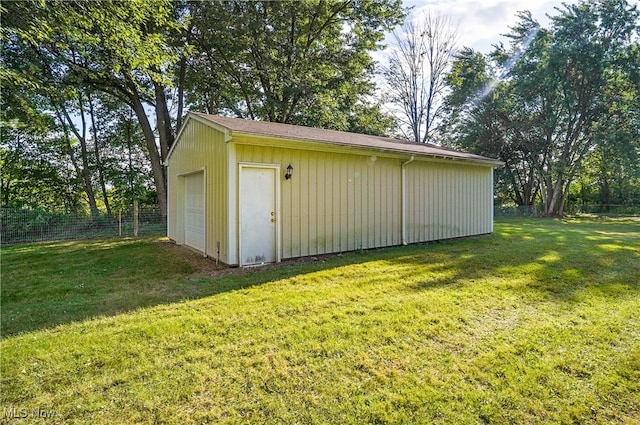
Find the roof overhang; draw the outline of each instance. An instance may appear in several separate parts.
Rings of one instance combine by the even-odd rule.
[[[193,120],[223,133],[225,142],[233,142],[239,144],[315,150],[326,152],[345,153],[377,154],[395,158],[407,158],[413,155],[416,160],[422,160],[442,162],[454,162],[487,167],[502,167],[504,163],[494,159],[451,150],[433,145],[425,145],[406,143],[399,141],[391,142],[392,139],[342,132],[270,123],[266,123],[261,127],[277,126],[300,129],[305,133],[313,132],[315,137],[320,132],[320,137],[310,138],[304,136],[270,133],[268,128],[264,132],[241,130],[237,128],[256,128],[256,122],[250,121],[245,126],[242,119],[232,119],[197,113],[189,112],[164,162],[166,166],[186,127]],[[326,134],[332,136],[332,140],[326,140],[321,137]],[[231,123],[230,127],[215,121]],[[350,138],[357,139],[358,142],[346,141]],[[366,144],[367,140],[371,140],[372,144]],[[342,137],[336,138],[336,133]]]
[[[499,167],[505,165],[501,161],[490,159],[464,158],[443,154],[421,153],[408,150],[384,148],[384,147],[353,145],[348,143],[330,142],[319,140],[311,140],[300,138],[290,138],[279,136],[265,135],[248,132],[236,131],[231,131],[231,140],[238,145],[267,146],[272,147],[293,149],[316,150],[324,152],[339,153],[346,153],[368,155],[375,153],[379,155],[391,158],[406,159],[412,156],[417,160],[424,160],[434,162],[444,162],[449,163],[454,162],[487,167]]]

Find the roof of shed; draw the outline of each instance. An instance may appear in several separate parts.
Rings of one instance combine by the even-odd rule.
[[[343,146],[349,146],[410,154],[413,155],[483,163],[495,166],[504,165],[500,161],[490,158],[449,149],[428,143],[418,143],[377,136],[317,128],[285,124],[225,117],[200,113],[189,113],[223,127],[230,131],[232,135],[236,132],[265,136],[325,143]]]

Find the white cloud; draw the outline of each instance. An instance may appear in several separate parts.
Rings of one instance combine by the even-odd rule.
[[[447,1],[439,0],[409,0],[404,2],[405,6],[413,6],[416,13],[428,10],[446,15],[459,23],[459,45],[471,47],[484,53],[488,53],[492,49],[492,45],[505,40],[502,35],[509,32],[509,28],[517,23],[516,11],[529,10],[535,19],[544,26],[548,25],[549,21],[545,14],[555,15],[554,6],[562,8],[563,1],[557,0],[538,1],[534,0],[451,0]],[[578,3],[578,0],[564,0],[568,4]]]

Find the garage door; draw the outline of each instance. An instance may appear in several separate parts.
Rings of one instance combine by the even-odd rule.
[[[185,176],[185,209],[184,213],[185,235],[185,244],[204,253],[205,251],[205,206],[204,173],[202,172]]]

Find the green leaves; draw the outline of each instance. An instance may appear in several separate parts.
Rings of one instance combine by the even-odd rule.
[[[395,24],[402,15],[399,1],[326,2],[322,1],[240,2],[208,2],[190,3],[192,18],[192,41],[198,53],[189,62],[186,84],[191,105],[204,107],[211,113],[229,112],[242,117],[280,122],[305,123],[326,127],[346,129],[338,123],[346,123],[357,102],[373,90],[371,79],[373,68],[368,52],[377,48],[383,36],[383,30]]]
[[[622,122],[636,123],[635,133],[638,127],[633,113],[637,90],[631,82],[637,75],[640,61],[632,53],[637,47],[638,10],[622,0],[601,0],[564,6],[552,20],[550,28],[541,28],[528,12],[520,12],[518,22],[507,36],[510,41],[509,47],[499,46],[488,58],[498,71],[498,79],[486,86],[494,95],[479,103],[471,96],[483,66],[475,62],[477,72],[466,78],[465,72],[475,66],[471,52],[459,58],[449,79],[454,89],[449,99],[453,117],[463,116],[458,126],[464,139],[471,140],[475,150],[494,151],[506,163],[505,172],[511,182],[508,190],[518,204],[528,200],[522,193],[540,191],[545,215],[563,215],[570,187],[581,171],[584,160],[626,126]],[[628,150],[620,145],[613,151],[624,156]],[[464,116],[466,107],[470,112]]]
[[[127,1],[49,1],[3,2],[2,51],[0,77],[3,88],[2,125],[23,131],[42,117],[55,118],[58,127],[48,121],[43,124],[44,140],[67,140],[57,151],[68,161],[62,169],[76,180],[80,179],[92,212],[98,208],[91,191],[98,180],[103,191],[104,204],[108,206],[107,186],[119,192],[109,195],[119,200],[133,196],[134,187],[148,189],[150,170],[162,210],[166,201],[166,178],[163,164],[184,112],[185,102],[194,109],[243,117],[381,134],[387,133],[393,124],[374,99],[373,62],[368,53],[379,48],[385,31],[396,25],[403,16],[401,0],[289,1],[280,2],[135,0]],[[122,141],[130,137],[111,133],[122,130],[115,116],[127,108],[133,109],[139,129],[128,132],[144,138],[148,164],[128,167],[127,178],[122,177],[123,169],[119,166],[140,153],[131,145],[122,153]],[[11,133],[13,143],[20,137],[33,145],[34,141],[15,132]],[[140,171],[140,180],[131,176],[133,169]]]

